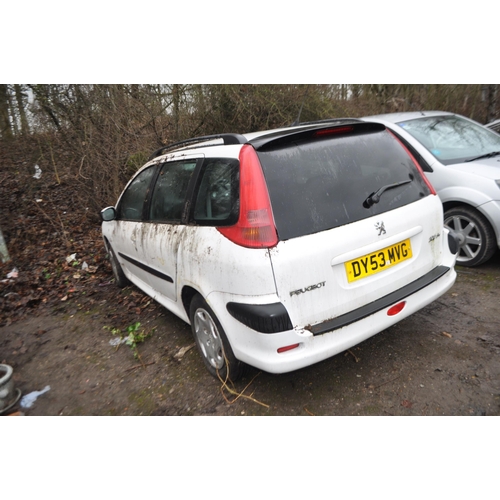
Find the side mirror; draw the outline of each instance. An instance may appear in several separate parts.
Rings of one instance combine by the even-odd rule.
[[[117,215],[115,207],[110,207],[103,209],[100,213],[100,214],[102,221],[106,222],[107,221],[111,221],[116,219]]]

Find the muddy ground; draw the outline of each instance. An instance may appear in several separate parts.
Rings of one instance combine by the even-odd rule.
[[[194,345],[190,327],[155,303],[133,286],[120,290],[113,284],[111,270],[102,241],[98,212],[81,201],[78,182],[60,172],[58,177],[42,162],[42,177],[35,178],[33,166],[38,159],[36,147],[32,153],[2,147],[0,151],[0,223],[12,260],[0,264],[0,362],[13,367],[15,387],[25,395],[51,387],[28,408],[13,407],[11,411],[33,415],[500,415],[500,321],[498,317],[500,281],[500,252],[488,263],[474,269],[458,267],[458,280],[446,295],[413,316],[344,353],[305,369],[290,374],[272,375],[253,369],[234,387],[227,387],[207,373]],[[137,331],[148,336],[135,350],[127,344],[115,344],[129,327],[141,323]],[[18,273],[8,278],[15,267]]]
[[[90,279],[86,284],[86,293],[59,303],[49,311],[44,309],[0,329],[0,360],[13,366],[15,385],[24,395],[50,386],[50,390],[39,396],[31,408],[20,409],[26,415],[500,415],[500,332],[498,314],[500,279],[500,254],[488,263],[475,269],[459,268],[456,285],[443,297],[418,313],[347,352],[305,369],[290,374],[272,375],[253,369],[234,387],[225,387],[207,373],[193,343],[190,328],[174,316],[153,303],[133,286],[120,290],[106,280]],[[133,349],[125,344],[111,345],[120,336],[111,332],[112,328],[124,329],[137,320],[150,336],[136,347],[140,357],[135,358]]]

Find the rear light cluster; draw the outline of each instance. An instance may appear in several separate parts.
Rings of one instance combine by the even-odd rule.
[[[233,242],[241,246],[251,248],[271,248],[279,242],[276,230],[267,186],[258,157],[253,147],[249,145],[244,145],[241,150],[239,158],[240,162],[240,213],[238,222],[233,226],[217,228],[219,232]]]

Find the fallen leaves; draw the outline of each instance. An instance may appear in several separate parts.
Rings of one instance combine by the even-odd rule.
[[[74,198],[72,186],[63,184],[56,187],[50,185],[42,186],[40,191],[50,191],[50,204],[43,195],[36,199],[43,199],[43,212],[33,207],[33,198],[28,196],[22,179],[15,176],[8,176],[0,187],[0,210],[16,215],[2,222],[2,230],[6,237],[11,260],[10,265],[0,263],[0,326],[10,324],[30,314],[36,309],[72,302],[72,297],[87,297],[95,293],[94,288],[101,283],[110,283],[111,269],[107,260],[100,227],[80,212],[81,208],[71,202]]]

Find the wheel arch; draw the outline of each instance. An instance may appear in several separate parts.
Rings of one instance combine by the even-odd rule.
[[[497,249],[496,240],[495,227],[485,213],[477,207],[464,203],[449,203],[444,206],[444,222],[447,227],[447,219],[451,223],[452,219],[460,219],[457,229],[454,221],[450,228],[455,234],[459,247],[459,251],[457,255],[457,264],[469,267],[479,265],[489,260],[493,255]],[[466,220],[466,226],[462,227],[462,219]]]
[[[459,201],[448,201],[443,203],[443,211],[445,212],[453,208],[461,206],[464,206],[475,209],[475,207],[469,204]]]
[[[110,244],[108,239],[107,236],[103,236],[103,239],[106,252],[109,252]]]
[[[443,202],[443,215],[445,215],[447,211],[454,208],[461,207],[467,208],[475,211],[482,215],[485,220],[489,225],[495,235],[497,241],[500,241],[500,234],[497,233],[497,229],[495,225],[491,220],[489,214],[483,210],[482,210],[481,206],[475,206],[469,203],[462,201],[452,200],[448,200],[450,201]]]
[[[452,185],[441,186],[437,187],[435,186],[437,193],[443,204],[450,203],[457,203],[467,205],[477,209],[495,198],[496,190],[492,193],[491,183],[485,184],[479,176],[459,175],[464,173],[459,171],[453,172],[457,177]],[[438,184],[443,183],[438,180]],[[479,187],[477,184],[479,181]]]
[[[132,283],[128,277],[123,270],[114,250],[113,249],[107,237],[103,235],[103,239],[106,252],[110,262],[113,274],[116,284],[120,288],[124,288]]]
[[[182,303],[187,317],[190,318],[190,306],[193,299],[195,295],[199,295],[203,297],[201,293],[197,290],[190,286],[186,285],[182,288],[181,297]]]

